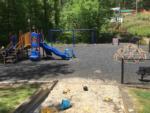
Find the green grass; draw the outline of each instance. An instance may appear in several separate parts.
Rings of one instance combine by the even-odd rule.
[[[132,94],[135,99],[134,103],[135,105],[135,107],[138,113],[150,113],[150,90],[136,89],[130,89],[131,94]]]
[[[125,16],[124,21],[122,25],[122,29],[123,28],[127,29],[128,32],[134,35],[136,35],[146,37],[150,37],[150,14],[144,14],[140,13],[142,14],[139,13],[138,15],[131,15]]]
[[[38,85],[25,85],[27,86],[22,86],[15,88],[1,88],[0,91],[0,113],[9,113],[11,112],[20,104],[28,97],[32,95],[34,91],[35,93],[36,89],[37,91]]]

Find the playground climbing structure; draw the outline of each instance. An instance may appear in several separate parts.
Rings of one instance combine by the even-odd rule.
[[[142,61],[143,58],[143,60],[147,58],[147,54],[143,49],[136,47],[138,46],[133,44],[129,44],[124,46],[123,47],[118,49],[116,53],[115,53],[113,57],[114,57],[115,60],[120,61],[123,59],[127,59],[125,60],[130,59],[134,59],[129,61],[131,62],[137,62]]]
[[[4,64],[9,63],[14,63],[18,61],[19,60],[26,58],[28,55],[27,51],[27,47],[28,47],[32,44],[28,44],[30,43],[30,33],[27,33],[23,34],[19,33],[19,36],[18,43],[15,44],[15,45],[11,42],[8,44],[6,48],[2,48],[0,51],[0,59]]]

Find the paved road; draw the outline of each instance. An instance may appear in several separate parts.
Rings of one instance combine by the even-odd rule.
[[[67,77],[74,77],[79,76],[77,77],[92,78],[96,78],[105,80],[109,79],[110,80],[115,80],[119,82],[120,82],[121,70],[121,63],[116,61],[114,61],[113,56],[117,49],[123,45],[118,46],[114,46],[110,44],[99,44],[95,45],[76,45],[75,50],[77,58],[69,61],[59,60],[43,60],[39,62],[34,62],[28,61],[30,60],[20,62],[16,64],[12,64],[6,65],[0,64],[0,81],[13,80],[47,80],[56,78]],[[139,66],[144,65],[150,66],[150,61],[145,62],[147,63],[133,64],[125,64],[125,82],[139,83],[138,78],[140,77],[135,74]]]

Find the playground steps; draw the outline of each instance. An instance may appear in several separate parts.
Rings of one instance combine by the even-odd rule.
[[[28,53],[27,49],[14,49],[8,52],[6,53],[8,54],[1,56],[3,57],[2,60],[4,64],[9,63],[14,63],[18,61],[19,60],[20,60],[24,59],[28,57]]]
[[[0,51],[0,62],[4,61],[3,60],[3,56]]]
[[[13,50],[7,53],[9,54],[6,56],[4,56],[4,64],[9,63],[15,63],[17,60],[17,54],[16,50]]]
[[[9,63],[14,63],[18,60],[13,56],[8,56],[10,57],[5,57],[5,59],[4,64]]]
[[[5,50],[7,49],[1,50],[0,51],[0,62],[3,62],[5,64],[10,63],[14,63],[18,61],[18,60],[22,60],[28,58],[28,49],[24,48],[15,48],[17,49],[13,49],[9,51]]]

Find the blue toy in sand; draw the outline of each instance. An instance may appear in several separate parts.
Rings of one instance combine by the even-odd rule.
[[[32,60],[35,61],[40,59],[40,45],[39,42],[40,44],[39,40],[40,42],[39,35],[37,33],[33,32],[31,34],[31,52],[29,57],[31,61]]]
[[[65,110],[71,107],[71,103],[70,102],[68,99],[63,99],[60,105],[60,109],[63,110]]]

